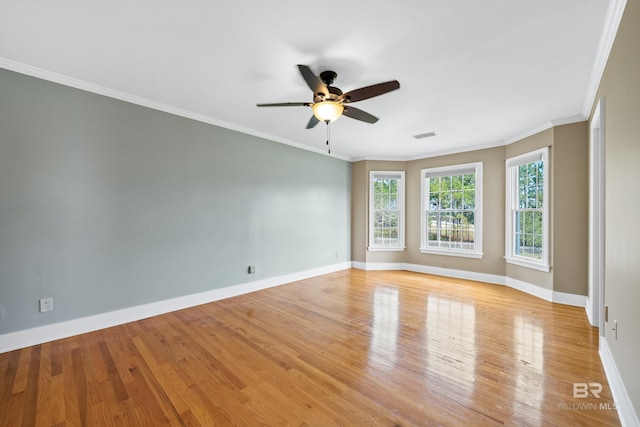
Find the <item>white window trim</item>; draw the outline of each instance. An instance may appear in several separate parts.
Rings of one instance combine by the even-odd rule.
[[[483,206],[482,202],[483,184],[483,166],[482,162],[471,163],[442,167],[421,169],[421,242],[420,253],[481,259],[484,256],[482,248],[482,226],[483,222],[482,218]],[[453,174],[464,169],[475,169],[476,173],[476,196],[475,201],[476,211],[474,227],[476,248],[472,251],[456,249],[432,248],[427,246],[426,231],[426,192],[425,184],[427,175],[436,175],[445,176]]]
[[[369,209],[368,246],[367,251],[405,251],[405,245],[405,171],[370,171],[369,186]],[[374,209],[373,184],[374,179],[379,176],[398,176],[398,205],[400,213],[399,218],[399,246],[393,246],[374,245],[372,241],[373,237],[374,217],[373,213]]]
[[[506,208],[505,217],[505,260],[508,263],[541,271],[549,272],[551,267],[549,259],[549,246],[550,242],[549,223],[549,207],[550,203],[549,180],[549,172],[550,168],[549,157],[549,148],[545,147],[534,151],[514,157],[506,160],[506,172],[505,176],[506,186],[505,196],[506,196],[505,204]],[[515,243],[514,245],[515,234],[513,231],[513,218],[512,211],[518,200],[516,166],[523,164],[532,162],[542,159],[544,165],[543,172],[543,189],[544,193],[543,214],[543,239],[542,256],[541,260],[536,260],[529,258],[515,255]]]

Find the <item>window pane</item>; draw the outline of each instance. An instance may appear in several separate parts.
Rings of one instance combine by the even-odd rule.
[[[461,191],[453,191],[452,194],[452,209],[459,210],[463,209],[464,205],[464,191],[459,190]]]
[[[390,211],[387,215],[388,225],[388,227],[398,227],[398,213],[394,211]]]
[[[440,178],[438,177],[434,177],[430,178],[427,178],[430,193],[431,192],[439,192],[440,190]]]
[[[533,218],[532,231],[533,233],[538,235],[542,235],[542,211],[537,211],[533,212]]]
[[[528,182],[528,186],[537,186],[538,164],[539,163],[535,162],[527,165]]]
[[[389,185],[389,192],[392,193],[397,193],[398,191],[397,187],[398,185],[397,179],[392,179],[394,180],[390,180]]]
[[[468,174],[464,175],[464,188],[467,189],[475,189],[475,174]]]
[[[382,229],[378,228],[374,228],[374,244],[382,244],[383,239],[382,238]]]
[[[429,210],[433,210],[440,209],[440,193],[438,192],[430,192],[429,195]]]
[[[378,228],[383,226],[383,213],[380,211],[374,213],[374,227]]]
[[[535,209],[537,206],[537,186],[527,187],[527,208],[530,208]]]
[[[465,190],[464,193],[463,209],[475,209],[475,190]]]
[[[439,214],[430,212],[426,214],[427,242],[437,242],[438,238],[438,220]]]
[[[443,209],[451,209],[452,205],[452,201],[451,192],[442,192],[441,195],[440,200],[441,204],[440,208]]]
[[[544,188],[542,185],[538,185],[537,190],[537,200],[536,204],[539,209],[543,208],[543,203],[544,199],[543,194],[544,196]]]
[[[470,226],[471,229],[475,228],[473,227],[475,223],[475,212],[465,212],[464,215],[466,221]]]
[[[451,182],[452,190],[462,190],[463,188],[463,179],[462,175],[453,175],[451,178]]]
[[[532,256],[537,259],[542,259],[542,236],[540,235],[536,235],[538,236],[533,236],[533,252]]]
[[[523,212],[519,211],[518,210],[515,214],[515,228],[516,232],[521,233],[527,232],[526,231],[526,225],[525,227],[526,222],[523,217]]]
[[[374,194],[374,209],[381,209],[383,208],[382,203],[382,196],[379,194]]]
[[[441,177],[441,191],[446,191],[451,190],[451,177],[449,176],[443,176],[445,177]]]
[[[520,187],[518,193],[518,208],[523,209],[527,207],[526,188],[527,187]]]
[[[382,179],[383,186],[382,191],[384,193],[388,193],[389,191],[389,179]]]
[[[543,167],[543,162],[541,161],[537,163],[537,184],[540,186],[542,186],[544,182],[543,175],[544,170]]]
[[[524,239],[524,235],[522,234],[516,234],[516,253],[521,256],[523,255],[523,248],[525,245]]]
[[[528,177],[527,169],[526,165],[520,165],[518,168],[518,186],[519,188],[523,188],[528,186],[528,181],[527,177]]]
[[[397,194],[391,194],[387,197],[389,197],[389,202],[388,209],[397,210],[398,208],[398,198]]]
[[[440,226],[441,230],[441,241],[449,241],[451,236],[451,219],[450,214],[446,213],[441,215],[441,222]]]

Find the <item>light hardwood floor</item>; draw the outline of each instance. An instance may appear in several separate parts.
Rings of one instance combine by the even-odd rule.
[[[346,270],[62,340],[0,354],[0,426],[154,426],[169,425],[208,426],[286,426],[406,426],[417,425],[482,426],[516,425],[537,426],[595,426],[620,425],[597,351],[597,330],[590,327],[583,309],[547,302],[506,287],[400,271],[380,272]],[[573,398],[573,383],[602,383],[601,397]]]

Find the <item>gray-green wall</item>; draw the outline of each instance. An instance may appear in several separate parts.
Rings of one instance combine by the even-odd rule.
[[[351,167],[348,162],[19,74],[0,69],[0,334],[266,278],[350,261],[350,209]],[[54,311],[38,313],[39,298],[54,297]],[[247,265],[256,264],[257,274],[247,275]]]

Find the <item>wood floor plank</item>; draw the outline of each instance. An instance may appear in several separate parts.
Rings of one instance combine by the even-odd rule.
[[[550,303],[507,287],[409,272],[345,270],[49,343],[0,354],[0,426],[119,426],[285,426],[500,426],[504,425],[619,426],[619,422],[599,357],[597,331],[588,324],[584,309]],[[573,398],[573,383],[602,383],[601,397]]]
[[[76,347],[71,349],[72,369],[71,374],[67,378],[65,394],[65,414],[74,414],[72,419],[69,415],[68,421],[72,423],[79,420],[79,425],[83,426],[87,425],[87,404],[88,397],[86,375],[82,360],[80,348]]]
[[[20,359],[26,351],[18,350],[6,354],[8,356],[4,358],[1,368],[3,373],[2,382],[0,385],[0,407],[8,402],[13,394],[25,389],[22,387],[16,387],[17,378],[20,378],[18,371],[20,366],[28,366],[28,364],[24,364],[20,365]],[[26,380],[24,386],[26,389]]]
[[[38,404],[39,402],[38,396],[40,377],[41,357],[42,345],[37,345],[31,348],[31,356],[29,366],[29,371],[26,388],[24,392],[25,400],[25,406],[33,408],[32,410],[23,412],[22,423],[23,426],[30,426],[35,425],[36,415],[39,408]]]

